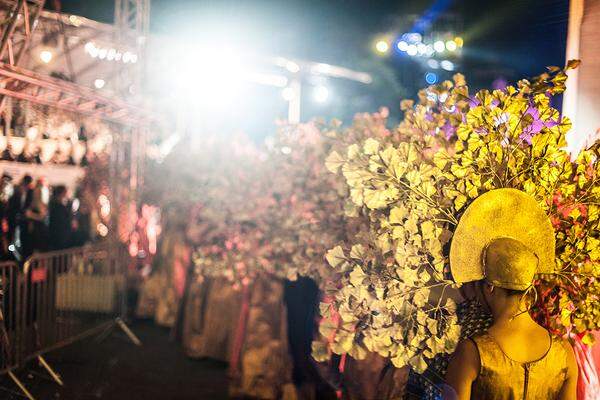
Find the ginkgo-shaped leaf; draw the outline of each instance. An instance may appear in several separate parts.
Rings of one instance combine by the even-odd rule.
[[[343,250],[341,246],[338,245],[326,252],[326,259],[330,266],[335,267],[333,268],[337,267],[346,260],[346,258]]]

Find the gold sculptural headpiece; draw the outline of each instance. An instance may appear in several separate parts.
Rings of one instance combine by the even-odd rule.
[[[524,290],[531,286],[537,273],[550,273],[554,272],[555,246],[554,230],[549,219],[534,198],[519,190],[506,188],[490,191],[480,196],[469,206],[461,217],[452,239],[450,251],[450,269],[455,282],[464,283],[484,279],[494,286],[516,290]]]

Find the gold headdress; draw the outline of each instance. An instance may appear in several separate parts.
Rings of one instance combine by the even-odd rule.
[[[460,219],[452,240],[450,252],[450,267],[455,282],[462,283],[485,279],[491,284],[508,289],[524,290],[532,285],[534,277],[537,273],[550,273],[554,271],[555,247],[554,230],[548,217],[533,198],[520,190],[505,188],[490,191],[480,196],[469,206]]]

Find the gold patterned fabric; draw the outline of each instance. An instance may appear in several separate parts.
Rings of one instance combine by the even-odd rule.
[[[561,389],[567,378],[568,343],[563,339],[551,336],[551,344],[547,353],[541,359],[528,363],[523,363],[513,360],[507,356],[492,337],[488,333],[472,338],[478,349],[481,363],[480,372],[472,387],[471,400],[550,400],[557,399]]]

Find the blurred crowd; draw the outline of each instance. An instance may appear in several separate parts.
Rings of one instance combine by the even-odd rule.
[[[0,183],[0,228],[1,232],[0,255],[0,260],[14,260],[23,261],[36,252],[65,249],[71,247],[80,246],[91,240],[91,216],[92,204],[84,189],[78,189],[72,194],[65,185],[50,187],[46,179],[42,177],[35,179],[29,175],[25,175],[18,181],[8,174],[3,174]]]

